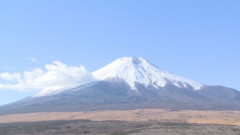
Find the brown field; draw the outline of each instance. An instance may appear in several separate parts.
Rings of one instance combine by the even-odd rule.
[[[129,122],[133,121],[137,122],[140,121],[144,121],[167,122],[182,122],[202,124],[213,124],[236,125],[240,126],[240,111],[210,111],[188,110],[176,110],[154,109],[139,109],[137,110],[118,110],[100,111],[78,112],[46,112],[28,113],[18,114],[4,115],[0,116],[0,123],[28,122],[48,121],[57,120],[74,120],[83,119],[95,121],[105,121],[112,120],[129,121]]]

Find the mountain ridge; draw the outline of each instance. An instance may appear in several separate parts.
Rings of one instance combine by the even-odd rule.
[[[87,84],[81,85],[77,87],[64,90],[57,93],[48,94],[43,96],[33,96],[17,102],[1,107],[0,108],[0,114],[32,112],[47,111],[76,111],[83,110],[87,111],[92,110],[130,109],[147,108],[185,109],[216,110],[233,110],[240,109],[240,92],[236,90],[222,86],[213,86],[201,84],[169,73],[151,64],[143,58],[135,57],[123,57],[92,73],[98,80]]]
[[[190,80],[168,72],[152,64],[143,58],[141,57],[121,57],[107,65],[91,73],[92,75],[95,79],[92,83],[99,81],[110,80],[115,78],[116,79],[118,78],[124,80],[130,86],[132,90],[137,90],[135,86],[135,82],[144,84],[145,88],[149,85],[151,85],[156,88],[160,87],[164,87],[166,84],[170,83],[178,87],[194,89],[194,90],[198,90],[204,85],[200,83]],[[50,92],[46,91],[41,91],[35,95],[33,96],[37,97],[54,94],[64,91],[65,90],[61,90],[57,91]]]

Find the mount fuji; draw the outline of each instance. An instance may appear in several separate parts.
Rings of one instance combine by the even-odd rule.
[[[165,71],[150,63],[144,59],[140,57],[122,57],[124,58],[120,58],[106,66],[92,73],[97,78],[101,80],[114,79],[121,79],[125,81],[131,88],[132,89],[137,90],[135,83],[140,83],[147,87],[148,86],[150,85],[155,87],[156,88],[163,87],[167,85],[168,83],[181,88],[191,88],[196,90],[201,88],[203,85],[199,83],[189,80],[183,78],[176,75],[173,75]]]
[[[140,57],[123,57],[116,60],[102,68],[93,72],[92,73],[93,78],[92,82],[73,88],[59,91],[42,91],[35,95],[7,105],[0,107],[0,114],[15,113],[49,111],[70,111],[89,110],[122,109],[151,108],[182,109],[194,109],[229,110],[235,110],[240,108],[240,91],[222,86],[212,86],[203,84],[175,75],[163,70]]]

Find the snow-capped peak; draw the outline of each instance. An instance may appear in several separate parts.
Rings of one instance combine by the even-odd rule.
[[[123,79],[124,80],[129,84],[131,88],[136,90],[135,83],[136,82],[143,84],[146,86],[151,85],[157,88],[158,87],[163,87],[167,84],[169,84],[169,83],[178,87],[184,88],[188,88],[191,87],[196,90],[201,88],[203,85],[199,83],[180,77],[176,75],[171,74],[151,64],[146,60],[140,57],[123,57],[116,60],[104,67],[92,73],[94,77],[100,80],[105,80],[115,78]]]

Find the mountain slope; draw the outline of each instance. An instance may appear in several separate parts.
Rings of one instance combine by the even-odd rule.
[[[57,93],[53,93],[41,96],[33,96],[5,106],[0,107],[0,114],[14,113],[50,111],[78,111],[122,109],[151,108],[182,109],[197,109],[220,110],[235,110],[240,109],[240,92],[233,89],[221,86],[211,86],[198,83],[169,73],[151,64],[142,58],[130,57],[123,57],[92,73],[95,78],[98,78],[94,82],[87,84],[81,85],[75,88],[63,90]]]

